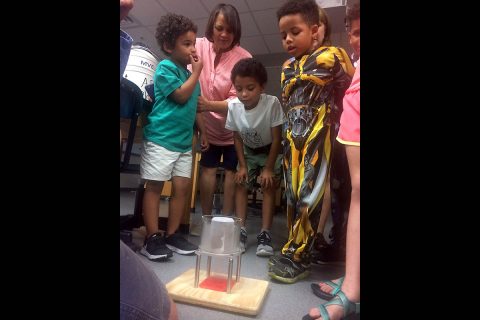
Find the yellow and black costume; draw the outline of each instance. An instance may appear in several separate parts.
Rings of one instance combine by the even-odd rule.
[[[330,167],[332,150],[335,138],[335,123],[338,125],[342,108],[342,98],[351,81],[355,69],[344,49],[335,47],[320,47],[311,54],[295,60],[290,59],[283,65],[281,79],[284,112],[288,121],[286,126],[283,157],[284,176],[286,190],[289,237],[287,242],[282,249],[282,255],[292,258],[296,261],[308,262],[319,221],[327,178]]]

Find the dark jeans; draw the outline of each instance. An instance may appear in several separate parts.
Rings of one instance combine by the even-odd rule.
[[[133,42],[133,38],[125,32],[121,30],[120,31],[120,80],[123,76],[123,74],[127,65],[128,60],[130,53],[131,47]]]

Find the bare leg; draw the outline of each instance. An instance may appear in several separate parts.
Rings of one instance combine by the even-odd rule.
[[[360,147],[347,145],[346,150],[352,186],[351,198],[347,228],[346,253],[346,272],[344,281],[341,289],[351,302],[360,302]],[[343,316],[343,309],[339,306],[333,305],[327,307],[332,320],[339,319]],[[318,308],[312,308],[309,313],[312,318],[320,317]]]
[[[203,166],[201,167],[200,186],[200,193],[202,213],[204,215],[210,215],[212,212],[212,208],[213,196],[216,184],[216,176],[217,168],[208,168]]]
[[[143,199],[143,210],[144,222],[146,229],[147,237],[159,231],[158,226],[159,209],[160,203],[161,192],[163,188],[164,182],[160,181],[152,181],[147,181]]]
[[[236,185],[234,181],[235,172],[231,170],[225,170],[224,192],[223,201],[223,213],[225,214],[229,214],[233,213],[234,206],[235,190]]]
[[[168,220],[167,235],[173,234],[178,228],[185,211],[187,203],[186,203],[188,196],[189,185],[191,180],[190,178],[176,176],[172,178],[173,194],[170,200],[169,205],[169,215]]]
[[[248,194],[247,190],[244,186],[240,185],[237,185],[235,191],[235,212],[237,217],[241,219],[240,223],[242,227],[245,227],[246,220],[247,214],[247,210]]]
[[[272,188],[265,188],[263,189],[262,212],[262,229],[269,230],[270,230],[272,224],[273,216],[275,201],[275,194],[276,188],[274,187],[270,187]]]
[[[349,218],[347,226],[346,255],[346,276],[342,286],[342,290],[351,301],[356,302],[360,301],[360,147],[352,146],[346,146],[346,150],[352,184],[351,203],[350,202]]]

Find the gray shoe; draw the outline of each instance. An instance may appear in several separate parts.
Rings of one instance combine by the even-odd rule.
[[[247,241],[247,235],[246,230],[241,228],[240,231],[240,248],[242,253],[244,253],[246,251]]]
[[[258,242],[256,253],[257,256],[271,256],[274,254],[272,245],[271,244],[271,237],[269,233],[265,231],[262,231],[257,237],[257,244]]]

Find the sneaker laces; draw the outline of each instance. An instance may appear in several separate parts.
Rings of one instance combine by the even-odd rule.
[[[269,233],[265,231],[262,231],[257,237],[258,243],[263,245],[268,244],[268,246],[271,242],[271,237]]]
[[[161,233],[159,232],[153,234],[145,240],[144,245],[150,249],[148,250],[155,250],[162,247],[165,247],[165,239]]]

